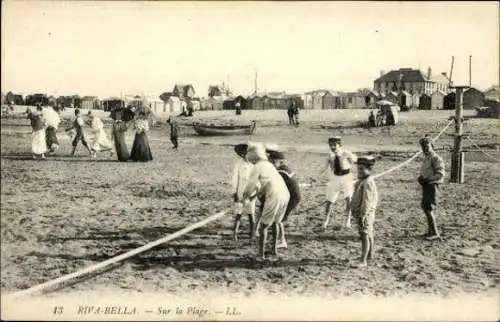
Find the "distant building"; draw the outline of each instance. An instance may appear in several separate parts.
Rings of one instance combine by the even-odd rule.
[[[447,94],[445,92],[441,91],[435,91],[431,96],[431,109],[443,109],[444,105],[444,99]]]
[[[125,101],[122,99],[118,97],[110,97],[101,101],[101,104],[104,111],[112,111],[115,109],[121,108],[125,107]],[[71,99],[71,97],[65,97],[65,99]],[[63,106],[66,107],[67,105]],[[65,104],[67,103],[66,101]]]
[[[345,101],[344,108],[349,109],[355,109],[366,108],[367,106],[366,99],[366,95],[363,94],[358,92],[351,92],[345,94]]]
[[[287,109],[291,103],[293,99],[285,94],[285,92],[263,92],[259,93],[255,93],[248,98],[248,106],[252,109],[262,110],[265,109]]]
[[[497,84],[497,86],[493,86],[485,90],[484,94],[484,98],[487,100],[500,101],[500,88]]]
[[[342,96],[337,92],[331,91],[327,91],[323,96],[322,108],[325,109],[341,109],[342,107]]]
[[[484,106],[485,96],[482,92],[475,88],[470,88],[465,90],[463,94],[463,109],[473,109]],[[443,108],[446,109],[455,109],[456,101],[456,92],[451,92],[444,97]]]
[[[312,109],[313,107],[313,92],[307,92],[303,94],[302,98],[304,102],[304,109]]]
[[[223,84],[224,85],[210,85],[208,91],[208,97],[222,97],[225,99],[227,99],[231,97],[232,95],[231,91]]]
[[[398,95],[399,98],[405,100],[405,102],[401,101],[395,102],[397,104],[402,106],[405,105],[413,107],[417,107],[420,103],[414,98],[419,97],[423,94],[430,95],[437,91],[441,91],[445,93],[449,93],[449,80],[446,73],[437,74],[433,74],[430,66],[426,74],[419,70],[410,68],[402,68],[397,70],[393,70],[387,73],[381,72],[381,76],[374,81],[374,91],[377,92],[387,94],[391,92],[401,93],[404,92],[404,95]]]
[[[484,93],[475,88],[469,88],[464,92],[463,97],[463,108],[466,109],[475,109],[475,108],[484,106],[484,101],[485,97]]]
[[[419,100],[418,109],[425,110],[430,110],[432,105],[432,97],[429,95],[425,94],[421,94],[419,97]],[[445,103],[443,102],[444,105],[443,106],[444,108]]]
[[[83,96],[81,100],[81,108],[84,109],[100,109],[101,107],[100,101],[99,101],[98,97],[94,96]]]
[[[194,98],[196,94],[194,87],[190,84],[183,85],[179,84],[177,84],[176,86],[175,84],[173,91],[172,90],[172,95],[177,97],[181,99],[184,98]]]

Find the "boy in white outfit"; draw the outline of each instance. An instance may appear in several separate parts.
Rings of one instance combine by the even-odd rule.
[[[240,224],[243,213],[248,214],[250,223],[250,237],[252,240],[255,236],[255,205],[256,199],[245,199],[243,195],[253,167],[253,164],[246,160],[246,156],[248,145],[246,144],[237,144],[234,149],[236,153],[240,158],[234,166],[232,182],[234,206],[235,219],[234,228],[234,240],[237,241]]]
[[[339,196],[344,198],[345,202],[345,213],[347,217],[346,227],[350,227],[350,203],[353,192],[354,185],[352,171],[353,166],[356,161],[356,156],[342,147],[342,141],[340,137],[330,137],[328,142],[331,152],[324,167],[320,173],[321,177],[324,172],[328,170],[328,176],[329,182],[326,189],[325,221],[323,225],[323,230],[326,230],[330,220],[331,207],[335,203]]]

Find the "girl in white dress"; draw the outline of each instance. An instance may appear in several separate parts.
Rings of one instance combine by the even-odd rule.
[[[257,144],[248,146],[247,156],[247,160],[254,164],[244,194],[244,198],[264,196],[265,200],[262,210],[260,221],[259,248],[259,257],[265,260],[265,247],[267,240],[267,233],[270,226],[273,230],[273,255],[277,257],[277,236],[279,224],[283,218],[289,201],[290,195],[285,183],[273,164],[268,161],[265,147],[261,144]]]
[[[104,152],[105,151],[109,151],[112,156],[112,145],[109,139],[108,139],[104,130],[104,125],[100,118],[90,112],[89,113],[90,121],[90,125],[93,131],[94,136],[91,142],[90,146],[92,153],[92,157],[94,158],[96,157],[96,153],[100,151]]]

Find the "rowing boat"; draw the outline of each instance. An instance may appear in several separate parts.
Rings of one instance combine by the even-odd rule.
[[[220,125],[210,124],[196,123],[192,125],[197,134],[201,136],[209,136],[232,135],[251,135],[254,131],[257,123],[253,120],[250,124],[246,125]]]

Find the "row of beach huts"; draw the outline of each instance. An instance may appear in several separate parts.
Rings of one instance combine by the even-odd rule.
[[[373,89],[365,89],[354,92],[344,92],[324,89],[311,91],[301,94],[288,94],[284,92],[260,92],[256,90],[254,94],[247,96],[233,94],[224,84],[209,86],[207,97],[199,98],[192,84],[181,84],[175,85],[172,91],[163,93],[158,97],[149,97],[138,95],[124,95],[102,99],[95,96],[85,96],[81,97],[77,95],[53,97],[42,94],[32,94],[25,97],[11,92],[2,95],[2,104],[25,105],[34,105],[38,104],[49,105],[60,108],[73,107],[88,109],[99,109],[110,111],[117,107],[124,107],[132,105],[138,107],[147,106],[156,114],[163,114],[182,113],[189,105],[194,111],[201,110],[228,110],[240,108],[256,110],[279,109],[288,109],[293,103],[301,109],[350,109],[373,108],[378,100],[386,100],[398,105],[403,109],[455,109],[455,93],[449,86],[450,82],[445,72],[434,76],[430,67],[426,74],[417,69],[403,68],[386,73],[381,71],[379,77],[374,81]],[[490,105],[492,101],[498,103],[500,95],[498,86],[494,86],[483,92],[473,87],[466,90],[463,97],[463,105],[466,110]]]

